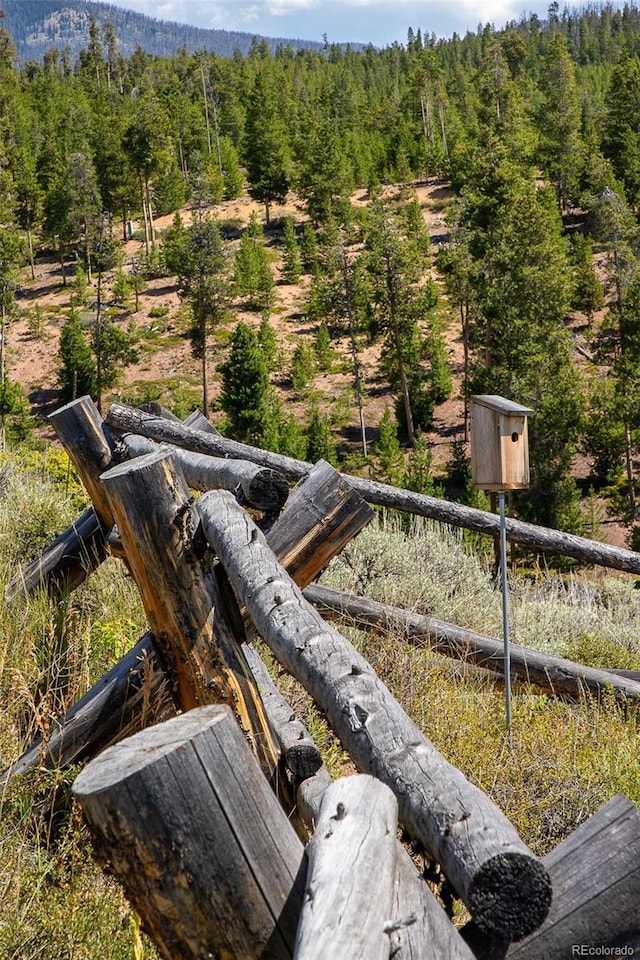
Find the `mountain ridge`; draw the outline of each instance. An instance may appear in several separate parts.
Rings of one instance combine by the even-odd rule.
[[[272,52],[283,46],[298,50],[323,48],[323,42],[302,39],[265,37],[247,32],[207,29],[170,21],[160,20],[141,13],[94,0],[0,0],[0,10],[4,12],[3,24],[11,36],[21,62],[41,58],[48,49],[56,47],[61,51],[68,47],[73,58],[88,45],[91,17],[95,18],[100,28],[108,20],[113,26],[120,54],[128,58],[138,46],[154,56],[171,56],[186,46],[190,51],[203,50],[229,58],[238,50],[243,56],[248,54],[254,44],[265,42]],[[362,48],[363,44],[353,44],[352,48]]]

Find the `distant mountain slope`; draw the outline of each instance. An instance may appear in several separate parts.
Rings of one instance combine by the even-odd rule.
[[[129,56],[138,45],[152,55],[169,56],[186,45],[190,51],[205,49],[221,56],[232,56],[236,49],[244,55],[248,52],[254,39],[254,34],[202,28],[159,20],[105,3],[99,3],[92,0],[0,0],[0,8],[5,12],[4,24],[17,47],[20,60],[40,59],[48,48],[57,47],[62,51],[68,45],[74,58],[88,43],[90,17],[94,16],[100,25],[106,20],[113,23],[121,55]],[[296,39],[256,38],[265,39],[271,49],[284,45],[297,49],[321,49],[323,43]]]

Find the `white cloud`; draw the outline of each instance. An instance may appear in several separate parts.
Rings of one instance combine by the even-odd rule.
[[[549,0],[110,0],[116,4],[162,19],[174,20],[203,27],[249,32],[260,35],[320,40],[325,33],[332,42],[346,41],[371,42],[381,47],[394,41],[405,42],[408,26],[443,37],[455,32],[464,35],[467,30],[475,31],[479,23],[490,23],[499,28],[512,19],[518,20],[533,10],[543,19],[547,14]],[[569,0],[568,6],[581,6],[584,0]],[[619,6],[623,0],[613,0]]]

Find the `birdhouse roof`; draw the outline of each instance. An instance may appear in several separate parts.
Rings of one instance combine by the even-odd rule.
[[[526,407],[515,402],[497,395],[474,395],[469,399],[473,402],[505,415],[517,415],[526,416],[534,413],[533,409]]]

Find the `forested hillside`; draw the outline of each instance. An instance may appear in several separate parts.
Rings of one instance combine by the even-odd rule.
[[[597,4],[574,14],[552,3],[546,21],[532,17],[445,41],[410,29],[406,44],[359,51],[329,45],[322,51],[254,43],[245,57],[181,51],[169,59],[121,48],[115,29],[92,18],[88,43],[76,59],[55,47],[19,67],[9,31],[0,31],[0,289],[2,301],[2,430],[8,442],[26,436],[29,404],[15,372],[24,331],[58,358],[56,380],[42,384],[57,402],[86,391],[103,402],[140,360],[180,342],[196,363],[197,397],[222,428],[242,439],[301,456],[347,458],[348,465],[424,491],[445,483],[449,494],[473,499],[468,482],[466,397],[477,392],[499,393],[534,408],[530,439],[532,487],[515,498],[512,509],[527,519],[580,532],[597,529],[596,494],[635,537],[640,440],[640,242],[636,213],[640,197],[640,10]],[[129,390],[128,397],[185,403],[185,382],[175,370],[162,383]],[[447,461],[433,466],[430,448],[435,419],[449,410]],[[252,217],[230,216],[231,204],[243,196],[252,202]],[[424,185],[437,183],[441,196],[426,209]],[[426,215],[440,222],[436,245],[430,241]]]
[[[87,43],[91,18],[95,19],[102,29],[107,22],[118,41],[120,53],[129,57],[138,46],[153,56],[171,56],[184,47],[194,50],[206,50],[221,56],[231,57],[236,50],[246,56],[254,40],[253,34],[227,30],[204,29],[184,24],[164,21],[108,4],[89,0],[3,0],[2,6],[5,16],[5,26],[17,48],[18,56],[23,63],[31,59],[40,59],[51,47],[56,46],[74,59]],[[292,49],[321,48],[322,44],[318,42],[293,39],[288,40],[271,38],[265,41],[274,52],[278,46],[289,45]]]

